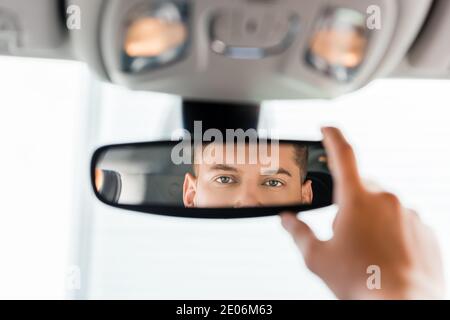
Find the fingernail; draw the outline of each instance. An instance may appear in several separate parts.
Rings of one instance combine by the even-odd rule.
[[[321,130],[322,134],[326,134],[328,131],[336,129],[334,127],[328,126],[323,126],[325,127],[321,127]]]
[[[329,127],[322,127],[321,130],[322,136],[323,134],[323,138],[324,140],[327,136],[327,133],[329,129]]]
[[[287,212],[280,214],[281,219],[282,227],[288,231],[289,231],[292,229],[293,223],[293,219],[296,219],[293,213],[285,213]]]

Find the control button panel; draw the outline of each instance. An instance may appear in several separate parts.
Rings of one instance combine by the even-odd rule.
[[[228,56],[237,59],[259,59],[263,57],[280,53],[292,43],[298,31],[299,25],[299,19],[297,15],[288,12],[278,11],[271,9],[252,8],[251,10],[244,10],[236,8],[228,8],[216,12],[211,21],[211,49],[216,53]]]

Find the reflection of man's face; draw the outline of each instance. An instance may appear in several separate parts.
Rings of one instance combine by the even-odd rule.
[[[251,164],[247,161],[242,164],[236,159],[227,161],[226,149],[224,146],[222,155],[208,162],[194,165],[195,176],[189,173],[186,174],[183,189],[183,202],[186,207],[250,207],[304,204],[312,203],[312,192],[311,181],[302,181],[305,174],[300,167],[294,145],[280,144],[278,156],[278,170],[270,170],[270,167],[263,165],[259,160]],[[203,157],[204,153],[197,150],[195,157]],[[249,148],[248,143],[245,147],[247,154]]]

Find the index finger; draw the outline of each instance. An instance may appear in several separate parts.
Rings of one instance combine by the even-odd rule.
[[[326,127],[321,129],[325,139],[323,142],[326,150],[329,163],[329,167],[333,177],[335,197],[335,201],[340,204],[348,198],[362,190],[362,183],[358,172],[356,160],[353,150],[349,143],[348,143],[339,129],[331,127]]]

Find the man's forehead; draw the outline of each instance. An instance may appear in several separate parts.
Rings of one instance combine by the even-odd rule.
[[[198,153],[205,150],[205,149],[210,150],[221,150],[224,152],[231,151],[235,151],[239,149],[244,149],[248,151],[251,150],[258,150],[267,151],[268,153],[272,152],[276,149],[282,152],[294,152],[294,145],[290,143],[269,143],[271,142],[265,143],[217,143],[213,142],[211,143],[207,143],[199,144],[194,146],[194,152]]]
[[[196,146],[194,149],[196,163],[206,163],[202,159],[207,159],[209,164],[226,164],[230,165],[237,164],[257,164],[261,162],[274,161],[278,162],[295,161],[295,154],[294,145],[286,143],[276,144],[268,143],[264,145],[259,143],[235,143],[231,144],[219,143],[210,143]]]

